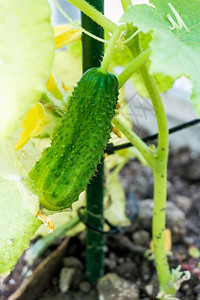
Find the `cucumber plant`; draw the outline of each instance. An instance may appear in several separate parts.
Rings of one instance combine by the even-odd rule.
[[[167,181],[167,167],[169,144],[167,120],[159,89],[154,75],[159,73],[169,76],[174,80],[184,74],[191,80],[193,87],[191,99],[197,112],[200,112],[199,98],[200,94],[199,75],[200,71],[200,32],[199,28],[200,18],[200,6],[199,0],[193,0],[186,2],[179,0],[172,0],[168,2],[164,0],[150,0],[152,6],[142,5],[133,6],[131,0],[121,0],[124,13],[120,21],[123,24],[117,25],[84,0],[68,0],[74,5],[103,28],[111,35],[108,41],[89,33],[83,28],[83,32],[102,42],[107,45],[100,68],[94,68],[84,74],[67,103],[67,109],[61,122],[54,132],[51,146],[44,151],[41,157],[23,181],[31,180],[36,194],[43,206],[51,210],[60,210],[69,206],[78,199],[78,195],[86,186],[94,173],[102,155],[110,134],[112,121],[139,151],[153,171],[154,179],[154,207],[152,227],[155,261],[160,287],[159,298],[166,299],[174,296],[177,288],[177,282],[181,283],[183,273],[178,268],[170,272],[165,250],[165,240],[164,236],[165,226],[166,185]],[[153,105],[158,125],[158,146],[148,147],[136,133],[126,126],[120,114],[113,116],[116,106],[118,91],[135,72],[138,73]],[[131,59],[118,78],[108,72],[110,62],[117,43],[128,49]],[[46,94],[41,100],[51,102]],[[75,22],[74,26],[80,28]],[[54,1],[59,8],[58,2]]]

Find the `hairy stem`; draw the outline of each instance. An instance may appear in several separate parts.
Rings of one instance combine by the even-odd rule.
[[[120,130],[129,140],[141,153],[149,165],[152,166],[154,162],[154,154],[151,149],[147,146],[135,132],[126,126],[126,125],[119,116],[115,116],[112,121],[112,123],[116,125]]]
[[[153,105],[156,116],[158,128],[158,157],[161,159],[162,156],[166,160],[168,156],[168,128],[166,116],[163,104],[157,85],[153,76],[148,74],[148,70],[146,65],[145,65],[140,68],[140,72],[146,88]],[[166,167],[167,165],[167,160],[166,162]]]
[[[167,167],[169,147],[168,144],[168,129],[166,116],[161,98],[154,77],[149,75],[146,65],[141,68],[141,74],[146,87],[152,102],[156,115],[158,127],[158,155],[156,159],[156,163],[153,168],[154,178],[154,200],[153,223],[153,239],[155,250],[154,249],[155,257],[155,262],[159,280],[161,288],[167,292],[169,289],[168,285],[171,276],[169,266],[167,260],[165,249],[165,239],[164,235],[166,214],[166,201],[167,179]]]
[[[168,293],[172,292],[168,284],[171,277],[169,266],[167,260],[165,249],[165,241],[164,234],[166,218],[166,200],[167,178],[167,167],[169,147],[168,130],[167,120],[164,108],[157,85],[153,76],[149,74],[147,65],[145,63],[139,70],[144,83],[147,90],[150,98],[153,105],[156,116],[158,128],[158,149],[157,156],[153,157],[153,162],[150,166],[152,167],[154,176],[154,199],[153,222],[152,230],[153,232],[153,239],[155,250],[154,249],[156,267],[160,284],[160,288],[164,290]],[[129,42],[127,45],[133,56],[140,54],[141,52],[139,41],[139,38]]]
[[[148,59],[150,55],[151,50],[149,49],[148,49],[144,51],[144,52],[139,55],[129,63],[126,67],[120,74],[118,77],[118,81],[119,87],[120,88],[125,84],[128,79],[132,76],[134,72],[140,68]]]
[[[157,169],[153,170],[154,178],[154,199],[153,222],[153,227],[152,225],[154,249],[155,261],[158,277],[160,284],[160,288],[169,293],[170,287],[168,286],[171,276],[170,271],[167,259],[165,248],[165,238],[164,234],[165,228],[166,203],[166,185],[167,173],[166,167],[163,167],[162,163],[157,165]]]
[[[85,14],[88,16],[94,21],[108,31],[113,33],[117,28],[118,27],[116,24],[106,17],[100,12],[91,5],[85,1],[83,0],[66,0],[78,8]]]
[[[113,50],[119,37],[121,32],[125,27],[124,25],[120,25],[113,34],[111,38],[110,39],[105,52],[101,65],[100,70],[105,73],[106,72],[107,72],[110,62],[113,52]]]

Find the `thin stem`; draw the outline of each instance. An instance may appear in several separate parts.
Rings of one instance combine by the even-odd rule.
[[[141,31],[139,28],[138,30],[134,32],[131,36],[122,42],[124,44],[129,43],[135,36],[141,32]]]
[[[51,234],[49,234],[44,237],[40,239],[28,250],[30,255],[35,259],[41,256],[44,251],[57,239],[63,235],[68,231],[75,227],[80,221],[78,217],[79,216],[75,217],[67,223],[54,230]]]
[[[131,4],[132,6],[132,1],[130,0],[121,0],[121,2],[124,12]]]
[[[127,66],[120,74],[118,77],[118,81],[119,87],[120,89],[133,74],[136,70],[140,68],[149,58],[151,50],[149,49],[146,50],[130,62]]]
[[[170,281],[171,276],[165,249],[165,238],[164,234],[165,226],[166,204],[166,190],[167,174],[167,170],[165,166],[164,168],[162,163],[157,165],[157,169],[153,170],[154,178],[154,198],[153,221],[153,227],[152,225],[154,247],[155,263],[159,281],[160,283],[160,288],[169,293],[170,287],[167,285]]]
[[[140,68],[140,72],[146,88],[153,105],[156,116],[158,128],[158,156],[159,158],[163,157],[165,160],[168,156],[168,129],[167,120],[163,104],[157,85],[153,76],[149,75],[148,70],[146,65],[145,65]]]
[[[82,30],[82,32],[83,32],[89,36],[99,41],[104,43],[108,43],[110,41],[100,38],[97,36],[91,33],[85,29],[80,26],[69,17],[67,13],[63,10],[57,1],[58,0],[53,0],[56,6],[61,13],[69,22],[69,23],[78,29]]]
[[[155,250],[154,252],[155,256],[155,262],[161,289],[165,289],[166,293],[171,293],[171,289],[169,283],[171,275],[166,255],[165,248],[165,240],[164,235],[166,215],[166,203],[167,171],[167,167],[169,147],[168,130],[167,120],[164,108],[157,85],[153,76],[149,74],[147,65],[145,63],[140,69],[140,73],[153,105],[156,116],[158,128],[158,149],[157,156],[153,158],[153,162],[151,166],[153,170],[154,178],[154,199],[153,222],[153,239]],[[135,44],[131,42],[127,45],[134,58],[135,52],[140,53],[141,51],[139,41],[135,41]]]
[[[126,126],[126,125],[119,116],[115,116],[112,121],[112,123],[116,125],[119,129],[129,140],[141,153],[142,154],[149,165],[152,166],[154,162],[154,154],[150,148],[145,144],[135,132]]]
[[[168,285],[171,276],[169,266],[167,260],[165,249],[165,239],[164,235],[166,214],[166,201],[167,179],[167,167],[169,147],[168,144],[168,129],[166,116],[161,98],[154,77],[148,74],[147,66],[143,66],[141,69],[141,74],[145,84],[147,90],[151,99],[156,115],[158,127],[158,153],[157,160],[156,164],[153,169],[154,177],[154,200],[153,223],[153,239],[155,247],[154,253],[155,255],[155,262],[159,280],[161,289],[164,289],[167,293],[170,288]]]
[[[78,8],[85,14],[88,16],[98,24],[102,26],[103,28],[112,33],[116,30],[118,26],[113,22],[97,10],[91,5],[85,1],[83,0],[66,0]]]
[[[146,65],[140,68],[141,74],[147,90],[153,105],[156,116],[158,127],[158,155],[156,159],[156,163],[153,168],[154,178],[154,200],[153,223],[153,238],[155,250],[154,252],[155,256],[155,262],[161,289],[163,289],[167,292],[169,292],[170,288],[168,285],[171,275],[166,255],[165,248],[165,239],[164,234],[166,219],[166,201],[167,179],[167,167],[169,147],[168,143],[168,129],[166,116],[163,105],[162,100],[160,96],[159,91],[153,76],[149,75],[148,70]]]
[[[120,35],[122,30],[126,28],[124,27],[126,26],[122,25],[118,27],[117,27],[116,31],[113,34],[110,39],[104,55],[103,60],[101,64],[100,71],[106,73],[108,69],[113,52],[113,50]]]

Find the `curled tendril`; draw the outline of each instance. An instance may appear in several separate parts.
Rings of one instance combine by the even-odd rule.
[[[168,5],[174,14],[178,23],[179,24],[177,24],[169,13],[167,15],[168,20],[169,20],[172,25],[168,27],[172,30],[177,29],[179,30],[183,28],[184,27],[187,32],[190,32],[188,28],[183,20],[179,14],[170,2],[169,1]]]

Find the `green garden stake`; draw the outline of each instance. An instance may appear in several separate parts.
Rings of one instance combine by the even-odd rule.
[[[101,162],[98,166],[96,176],[93,177],[90,183],[87,188],[87,199],[86,214],[87,222],[100,229],[103,229],[103,188],[104,182],[103,161],[103,157]],[[88,279],[93,282],[97,281],[104,273],[104,237],[101,235],[87,228],[86,245],[86,266]],[[92,67],[99,67],[103,56],[104,49],[104,45],[100,42],[84,34],[83,33],[82,42],[82,52],[83,72]],[[87,16],[81,12],[81,19],[82,27],[84,28],[93,34],[102,38],[104,37],[104,33],[103,28],[96,23]],[[104,0],[87,0],[93,6],[99,11],[103,13],[104,9]]]

